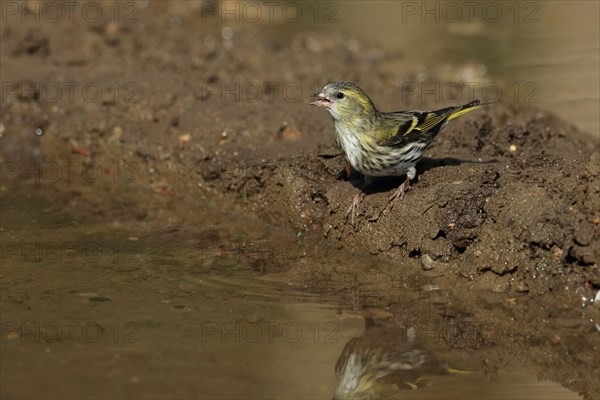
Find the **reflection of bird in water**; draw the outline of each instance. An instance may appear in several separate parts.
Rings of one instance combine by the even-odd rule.
[[[384,328],[372,325],[372,321],[366,319],[367,328],[364,335],[353,339],[348,342],[338,360],[335,368],[336,376],[336,387],[333,399],[375,399],[387,397],[398,393],[404,390],[415,390],[431,383],[437,376],[458,373],[469,373],[451,367],[429,350],[421,346],[413,328],[406,329],[399,327]]]

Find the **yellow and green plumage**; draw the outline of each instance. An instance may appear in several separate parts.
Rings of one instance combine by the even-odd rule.
[[[327,108],[334,121],[336,141],[351,166],[365,176],[366,185],[370,183],[371,177],[382,176],[408,176],[405,181],[392,196],[391,200],[402,198],[411,181],[417,176],[415,166],[433,139],[452,119],[483,106],[478,99],[462,106],[449,107],[433,111],[403,111],[386,113],[378,111],[371,100],[362,89],[350,82],[337,82],[328,84],[311,104]],[[349,210],[353,218],[365,192],[361,191],[355,198]]]
[[[435,354],[433,350],[426,347],[424,338],[418,336],[414,328],[388,327],[369,324],[366,320],[366,330],[363,336],[354,338],[347,343],[339,357],[335,367],[336,382],[333,398],[338,400],[347,399],[366,399],[399,398],[402,391],[413,391],[430,385],[443,376],[470,374],[474,372],[455,368]]]

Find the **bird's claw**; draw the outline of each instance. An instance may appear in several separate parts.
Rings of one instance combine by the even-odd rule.
[[[390,205],[390,211],[393,209],[395,202],[399,200],[402,201],[407,191],[410,190],[410,183],[409,179],[406,179],[390,197],[388,201]]]
[[[359,208],[362,201],[365,196],[364,190],[362,190],[356,194],[350,206],[347,211],[346,216],[346,220],[350,215],[351,219],[351,223],[354,227],[356,216],[359,212]],[[402,201],[407,191],[410,190],[410,180],[406,179],[390,197],[388,201],[390,212],[393,208],[395,202],[399,200]]]
[[[351,216],[351,224],[354,225],[356,214],[358,213],[360,204],[364,198],[365,194],[362,190],[360,192],[356,194],[353,200],[351,205],[347,211],[346,215],[346,219],[350,214]]]

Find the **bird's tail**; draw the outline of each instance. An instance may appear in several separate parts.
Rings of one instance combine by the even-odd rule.
[[[482,103],[478,100],[475,100],[471,102],[462,106],[456,107],[455,109],[450,115],[447,119],[447,121],[449,121],[469,112],[473,111],[482,107],[491,104],[489,103]]]

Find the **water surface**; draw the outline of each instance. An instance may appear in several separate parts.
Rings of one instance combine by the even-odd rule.
[[[355,279],[342,273],[354,267],[368,271],[370,259],[318,246],[256,221],[236,218],[205,208],[205,226],[152,227],[130,220],[100,220],[63,210],[40,196],[21,193],[5,187],[2,193],[2,390],[4,398],[125,398],[331,398],[336,388],[335,366],[352,338],[362,337],[361,344],[350,351],[356,353],[383,344],[389,354],[418,348],[466,373],[460,374],[436,374],[417,390],[401,384],[404,397],[417,399],[440,398],[580,398],[554,382],[537,380],[531,366],[523,365],[522,370],[500,371],[492,377],[469,353],[446,341],[450,335],[432,325],[411,335],[411,329],[426,326],[415,310],[425,310],[438,318],[453,306],[443,289],[432,291],[415,277],[400,278],[386,294],[377,289],[377,278],[365,283],[358,298],[348,288]],[[381,301],[407,305],[405,319],[413,328],[390,322],[388,309]],[[388,345],[378,329],[393,329],[395,342]],[[337,282],[327,280],[332,271],[339,271]],[[443,319],[453,326],[456,316]]]

